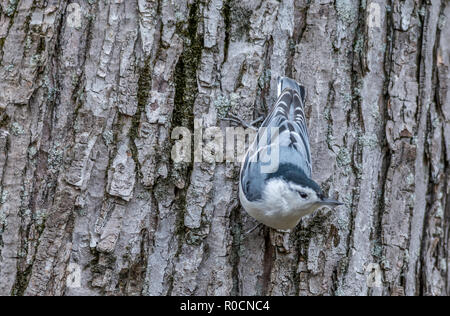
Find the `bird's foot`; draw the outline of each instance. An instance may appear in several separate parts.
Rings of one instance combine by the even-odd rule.
[[[264,225],[260,223],[258,224],[254,227],[245,233],[244,236],[246,236],[250,234],[257,229],[263,226]]]
[[[248,231],[242,234],[241,241],[242,242],[253,232],[257,229],[264,226],[262,225],[264,224],[259,223],[261,224],[258,224]]]
[[[223,120],[229,121],[234,123],[238,125],[242,125],[243,127],[251,129],[257,131],[257,127],[255,127],[256,124],[260,122],[265,118],[263,117],[261,117],[251,122],[248,122],[242,119],[238,116],[231,113],[229,113],[227,117],[223,118]]]

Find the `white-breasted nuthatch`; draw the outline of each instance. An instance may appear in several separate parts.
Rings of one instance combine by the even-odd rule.
[[[343,204],[338,201],[327,198],[318,184],[311,179],[312,170],[310,146],[304,110],[305,94],[305,88],[292,79],[281,77],[278,81],[278,99],[273,109],[260,128],[253,143],[249,147],[241,168],[240,179],[240,199],[244,208],[253,218],[266,225],[275,229],[286,230],[294,228],[303,216],[308,215],[323,206],[338,206]],[[267,163],[273,164],[275,159],[276,167],[267,172]],[[267,161],[263,157],[271,156]]]

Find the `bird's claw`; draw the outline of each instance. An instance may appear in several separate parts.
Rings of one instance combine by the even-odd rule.
[[[265,118],[263,117],[261,117],[249,123],[242,119],[238,116],[231,113],[229,113],[228,116],[223,119],[224,120],[236,123],[236,124],[241,125],[244,127],[257,131],[257,129],[254,125],[260,122]]]

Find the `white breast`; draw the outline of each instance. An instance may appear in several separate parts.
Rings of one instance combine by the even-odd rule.
[[[240,199],[243,206],[248,214],[260,222],[268,226],[276,229],[285,230],[293,229],[299,222],[303,216],[311,214],[317,208],[313,207],[308,207],[305,209],[299,209],[295,203],[297,201],[292,201],[287,191],[286,193],[285,183],[279,179],[272,182],[271,190],[264,192],[264,202],[252,202],[248,201],[240,186]]]

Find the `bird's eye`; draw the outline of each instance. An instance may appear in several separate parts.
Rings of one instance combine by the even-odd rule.
[[[307,199],[308,198],[308,194],[307,194],[303,192],[299,192],[300,197],[303,199]]]

